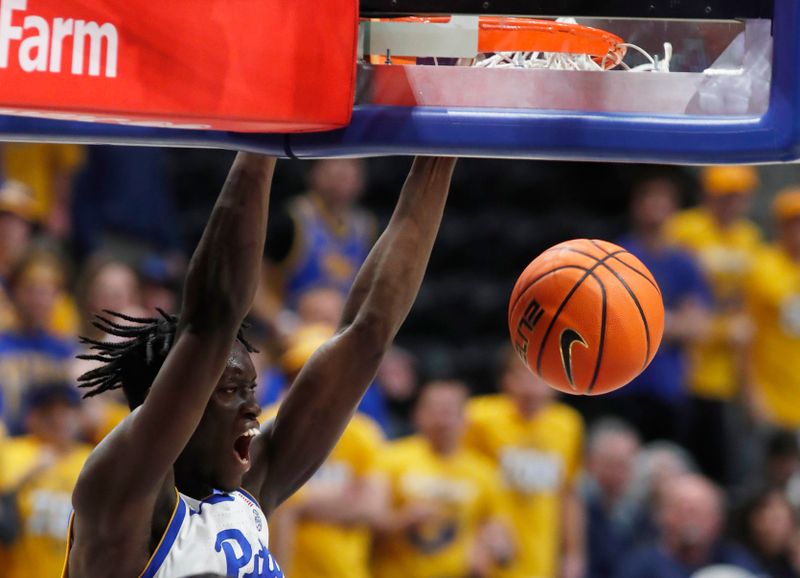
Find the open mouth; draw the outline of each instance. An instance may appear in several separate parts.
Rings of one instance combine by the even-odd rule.
[[[241,465],[250,467],[250,446],[254,438],[259,432],[258,428],[253,427],[248,430],[237,438],[234,443],[234,452]]]

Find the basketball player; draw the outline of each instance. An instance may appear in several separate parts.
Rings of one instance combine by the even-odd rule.
[[[73,495],[74,514],[66,573],[70,578],[134,577],[177,578],[195,574],[221,574],[233,577],[281,578],[282,572],[269,553],[266,517],[314,473],[338,439],[416,297],[440,222],[455,160],[430,158],[416,160],[401,193],[393,217],[364,264],[349,295],[339,330],[308,362],[289,391],[274,421],[260,432],[257,426],[259,408],[254,395],[256,373],[240,329],[256,291],[265,236],[268,200],[275,160],[247,153],[238,154],[188,269],[180,318],[162,314],[162,319],[114,321],[111,314],[97,321],[106,331],[129,338],[124,343],[94,343],[103,366],[83,376],[90,395],[121,387],[134,411],[95,449],[84,468]]]

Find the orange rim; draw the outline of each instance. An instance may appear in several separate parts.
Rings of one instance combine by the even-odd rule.
[[[516,52],[535,52],[585,54],[590,56],[599,63],[606,57],[606,68],[613,68],[624,58],[626,51],[623,38],[606,31],[577,24],[565,23],[548,20],[515,17],[479,16],[478,53]],[[451,20],[449,16],[427,16],[384,19],[380,21],[429,23],[446,24]]]

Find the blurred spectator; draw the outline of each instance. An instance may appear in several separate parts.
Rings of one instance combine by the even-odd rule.
[[[670,442],[662,441],[648,443],[639,453],[634,464],[633,477],[629,498],[632,502],[632,507],[638,514],[636,525],[636,540],[638,544],[646,543],[655,539],[658,533],[656,521],[653,517],[660,496],[673,480],[684,474],[693,473],[695,469],[692,459],[686,450]]]
[[[72,195],[73,178],[83,161],[84,155],[83,147],[75,145],[35,143],[5,143],[0,150],[2,165],[0,172],[8,178],[24,183],[31,189],[34,202],[30,218],[57,239],[65,239],[70,232],[70,207]]]
[[[27,186],[17,181],[8,180],[0,182],[0,276],[6,279],[28,249],[33,227],[33,217],[35,210],[35,203],[32,192]]]
[[[101,332],[91,325],[93,316],[107,310],[118,312],[134,316],[143,316],[144,312],[141,305],[141,290],[135,270],[124,261],[104,255],[98,255],[86,262],[77,284],[77,301],[81,317],[80,335],[96,339],[102,337]]]
[[[87,148],[87,163],[75,181],[72,211],[72,236],[76,253],[81,260],[102,250],[133,263],[152,251],[167,253],[181,250],[181,233],[171,192],[167,185],[166,158],[162,149],[139,147],[92,146]]]
[[[795,514],[785,495],[780,490],[766,489],[752,496],[743,506],[739,514],[739,538],[770,578],[799,578],[800,574],[793,566],[792,553],[793,539],[797,532],[797,524]]]
[[[16,489],[16,505],[20,519],[19,534],[15,542],[7,549],[4,563],[5,577],[10,578],[26,578],[36,576],[59,576],[63,567],[69,519],[72,510],[71,496],[74,485],[91,448],[78,442],[80,423],[79,395],[75,388],[68,383],[57,382],[38,386],[26,392],[24,406],[26,410],[25,422],[28,435],[4,442],[0,448],[0,489]]]
[[[332,287],[346,295],[375,238],[374,219],[356,205],[365,185],[365,166],[363,161],[355,159],[317,160],[309,171],[308,183],[310,191],[294,199],[285,211],[275,210],[271,212],[265,251],[267,260],[274,267],[269,279],[273,297],[292,308],[297,307],[297,297],[304,291],[317,286]],[[268,310],[270,305],[261,305]]]
[[[382,435],[377,425],[368,417],[356,414],[346,428],[330,455],[308,482],[276,511],[271,522],[271,547],[286,574],[311,578],[370,578],[369,561],[371,542],[371,528],[378,520],[386,506],[385,492],[376,474],[376,461],[382,448]],[[267,420],[277,413],[277,405],[265,410],[262,415]]]
[[[415,410],[415,423],[419,434],[389,444],[380,457],[378,465],[388,481],[391,495],[391,508],[378,527],[373,570],[376,578],[435,578],[447,576],[488,576],[495,566],[507,564],[514,551],[503,521],[505,509],[498,479],[493,464],[466,448],[462,444],[465,422],[464,410],[468,395],[467,387],[460,382],[440,381],[427,384],[422,388]]]
[[[68,380],[70,363],[75,352],[74,342],[59,337],[49,331],[49,323],[64,281],[64,273],[58,260],[50,253],[36,252],[28,255],[16,266],[9,279],[9,289],[17,314],[17,321],[14,327],[0,333],[0,391],[2,395],[4,420],[12,432],[19,433],[21,427],[19,411],[21,398],[27,389],[38,383]]]
[[[800,404],[797,397],[800,392],[800,364],[797,360],[797,353],[800,349],[800,187],[780,191],[773,202],[773,213],[777,226],[777,243],[759,254],[747,279],[746,288],[748,310],[755,324],[756,339],[752,342],[752,384],[747,391],[751,397],[751,406],[755,415],[769,424],[792,430],[800,429]]]
[[[745,354],[753,333],[752,323],[744,310],[744,279],[750,270],[754,256],[761,246],[761,234],[757,226],[745,217],[751,196],[759,183],[756,169],[744,166],[718,166],[704,169],[702,174],[703,202],[701,206],[681,211],[668,223],[667,234],[673,241],[695,254],[713,290],[712,324],[707,339],[694,343],[690,349],[691,373],[688,378],[692,396],[689,417],[689,447],[704,472],[720,483],[729,483],[731,473],[729,465],[736,443],[735,430],[732,426],[729,403],[737,398],[745,371]]]
[[[736,501],[736,505],[740,508],[755,495],[760,494],[764,489],[780,491],[792,505],[795,510],[800,514],[800,444],[798,440],[798,435],[795,431],[775,430],[768,433],[762,442],[764,454],[763,462],[754,467],[750,477],[734,496]]]
[[[302,305],[304,318],[310,320],[317,319],[321,320],[328,319],[335,320],[336,326],[323,323],[301,323],[284,341],[284,351],[279,361],[284,375],[277,374],[274,366],[268,365],[261,375],[258,396],[262,405],[274,403],[281,394],[283,389],[292,383],[294,377],[311,354],[328,339],[333,336],[340,319],[343,303],[341,298],[337,299],[328,289],[310,289],[300,295],[299,301]],[[359,404],[358,411],[376,421],[385,433],[388,426],[388,411],[385,397],[379,386],[373,382]]]
[[[344,308],[345,298],[343,294],[335,288],[322,286],[308,289],[300,293],[297,300],[297,314],[301,322],[305,324],[323,324],[335,327],[339,325]]]
[[[17,322],[16,313],[10,297],[7,293],[9,277],[24,256],[30,252],[35,203],[31,190],[27,186],[15,181],[1,181],[0,186],[0,282],[3,286],[0,290],[0,329],[12,328]],[[77,315],[74,304],[66,292],[60,290],[47,325],[52,332],[65,336],[73,336],[77,326]]]
[[[631,233],[620,240],[620,244],[640,259],[653,275],[661,290],[666,314],[663,340],[657,353],[645,371],[625,387],[607,397],[603,405],[611,412],[630,422],[637,429],[644,440],[666,439],[683,442],[686,434],[687,416],[687,393],[686,384],[687,362],[687,346],[705,337],[708,327],[708,310],[710,296],[701,271],[689,253],[671,246],[665,234],[665,225],[678,209],[680,193],[677,183],[669,177],[656,175],[642,180],[633,188],[630,213],[631,219]]]
[[[77,300],[81,316],[81,336],[95,340],[111,339],[92,325],[93,316],[107,310],[118,312],[137,317],[147,316],[141,305],[141,291],[136,272],[124,262],[104,255],[98,255],[86,262],[77,283]],[[93,443],[97,443],[115,427],[130,411],[121,389],[88,399],[84,403],[84,437]],[[75,383],[82,374],[96,367],[98,362],[89,360],[74,359],[70,365],[70,377]],[[88,349],[84,347],[80,353],[88,353]]]
[[[377,381],[386,398],[388,414],[387,436],[392,439],[412,434],[411,422],[411,414],[418,387],[418,379],[415,359],[410,353],[394,345],[386,354],[378,372]]]
[[[518,556],[510,574],[514,576],[559,576],[563,578],[582,578],[586,569],[584,541],[585,527],[583,506],[575,485],[582,463],[583,422],[573,409],[554,401],[555,391],[525,367],[511,348],[503,350],[499,379],[501,394],[474,398],[468,405],[467,445],[490,458],[504,479],[510,502],[516,541],[519,545]]]
[[[160,309],[173,314],[178,312],[178,301],[182,275],[168,260],[158,255],[153,254],[145,258],[139,266],[139,273],[141,292],[142,307],[148,315],[154,314],[156,310]]]
[[[759,568],[752,558],[743,550],[724,541],[721,536],[723,520],[723,494],[710,480],[696,474],[685,474],[674,479],[661,490],[656,512],[660,535],[658,543],[641,548],[626,557],[621,563],[617,578],[690,578],[694,572],[708,566],[726,564],[759,574]]]
[[[630,489],[634,463],[639,449],[639,439],[635,431],[623,422],[610,418],[595,423],[589,432],[588,445],[587,475],[584,497],[587,509],[588,570],[586,578],[613,578],[620,559],[620,552],[630,551],[636,539],[637,510],[625,499]]]

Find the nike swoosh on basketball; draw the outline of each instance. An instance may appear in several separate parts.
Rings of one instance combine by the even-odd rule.
[[[561,332],[560,339],[560,346],[561,358],[568,381],[573,390],[577,389],[574,382],[572,368],[572,348],[576,342],[587,348],[588,345],[581,335],[575,329],[567,328]]]

